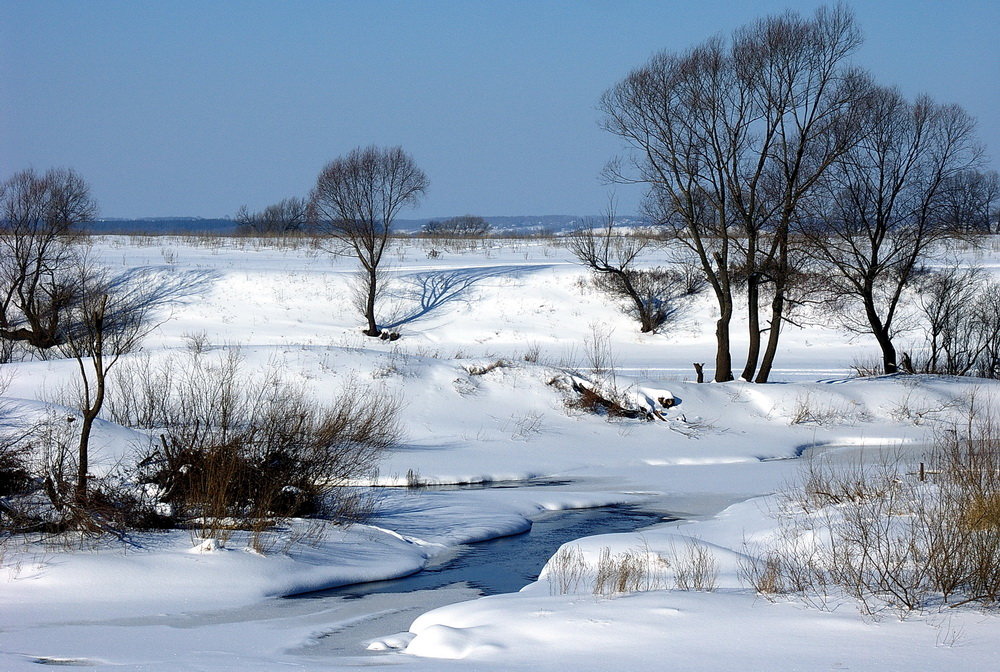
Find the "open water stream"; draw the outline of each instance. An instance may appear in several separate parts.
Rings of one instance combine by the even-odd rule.
[[[369,639],[407,630],[411,622],[421,613],[440,606],[481,596],[516,591],[536,579],[545,563],[563,543],[590,535],[634,531],[657,523],[677,519],[629,506],[617,506],[546,513],[533,521],[532,529],[525,533],[463,546],[436,563],[413,575],[394,580],[358,584],[284,598],[282,607],[296,605],[304,608],[337,605],[337,624],[296,653],[310,655],[362,655]]]

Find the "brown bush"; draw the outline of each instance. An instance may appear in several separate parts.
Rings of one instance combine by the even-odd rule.
[[[147,416],[158,424],[159,443],[139,464],[137,481],[153,486],[157,499],[179,523],[199,529],[203,538],[220,538],[233,528],[255,531],[256,535],[287,517],[316,516],[347,523],[368,515],[372,503],[349,484],[373,475],[382,452],[398,442],[397,402],[373,389],[350,383],[328,407],[317,402],[299,387],[280,380],[273,371],[257,382],[241,374],[239,359],[231,355],[210,365],[199,357],[171,379],[156,409]]]

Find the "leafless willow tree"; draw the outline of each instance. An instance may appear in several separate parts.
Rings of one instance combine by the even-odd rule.
[[[0,185],[0,338],[46,349],[58,345],[61,326],[74,298],[74,278],[72,274],[75,252],[72,244],[77,225],[96,217],[97,207],[83,178],[71,169],[52,169],[41,175],[30,169],[16,174]]]
[[[354,255],[361,264],[362,311],[368,325],[364,332],[368,336],[379,336],[381,332],[376,320],[376,300],[380,287],[380,274],[385,251],[389,241],[393,222],[400,209],[417,204],[426,191],[428,184],[427,176],[401,147],[383,148],[371,146],[358,148],[326,165],[320,174],[310,199],[310,208],[319,230],[329,235],[335,244],[333,253]]]
[[[881,350],[884,372],[893,373],[899,369],[894,341],[897,317],[917,273],[940,241],[957,234],[947,203],[949,182],[978,165],[982,153],[975,140],[975,121],[958,106],[937,104],[923,96],[911,104],[895,89],[882,89],[871,96],[865,124],[868,130],[862,141],[836,163],[826,177],[823,190],[817,195],[813,218],[804,222],[802,233],[810,242],[810,251],[828,277],[830,291],[845,327],[855,332],[873,334]]]
[[[773,364],[793,273],[790,226],[800,213],[800,203],[830,164],[857,140],[856,105],[869,89],[868,77],[847,65],[847,59],[862,39],[850,12],[841,7],[819,9],[810,19],[791,12],[761,20],[735,32],[731,39],[713,38],[681,54],[660,53],[603,95],[601,102],[605,128],[626,140],[634,151],[630,169],[617,162],[607,169],[612,180],[648,184],[647,215],[674,231],[677,242],[688,248],[715,294],[720,315],[716,323],[716,382],[733,379],[729,326],[734,313],[734,294],[745,286],[751,339],[743,378],[766,382]],[[760,289],[767,285],[771,294],[770,335],[761,361]]]
[[[243,235],[271,235],[292,233],[302,231],[306,225],[308,212],[308,199],[292,197],[266,207],[258,212],[250,212],[245,205],[241,206],[235,217],[237,224],[237,232]]]
[[[724,171],[717,162],[713,162],[711,137],[705,137],[722,125],[715,123],[718,107],[705,104],[699,92],[704,82],[699,64],[704,62],[701,51],[694,50],[684,55],[661,53],[605,93],[601,100],[605,128],[625,139],[637,152],[630,170],[619,163],[608,165],[613,180],[645,183],[651,186],[645,211],[656,222],[672,229],[680,243],[689,249],[704,273],[718,304],[720,315],[716,322],[716,341],[715,381],[722,382],[733,379],[730,346],[730,331],[734,302],[735,247],[726,191],[727,187]],[[708,115],[709,123],[699,123],[701,115]]]

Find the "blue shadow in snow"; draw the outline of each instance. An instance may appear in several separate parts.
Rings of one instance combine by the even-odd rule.
[[[382,326],[387,329],[391,329],[420,320],[446,305],[464,299],[467,292],[478,283],[486,279],[497,277],[519,277],[551,267],[551,265],[534,265],[530,266],[506,265],[481,268],[479,267],[417,273],[406,276],[402,279],[405,289],[393,293],[393,297],[417,303],[412,310]]]

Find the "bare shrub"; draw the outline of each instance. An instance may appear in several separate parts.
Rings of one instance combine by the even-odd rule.
[[[545,576],[549,584],[550,594],[555,595],[574,594],[582,584],[586,576],[587,570],[587,565],[581,548],[577,545],[572,546],[564,545],[557,552],[547,563],[545,569]]]
[[[917,371],[955,375],[976,375],[988,378],[997,378],[1000,374],[1000,284],[986,280],[982,271],[977,268],[963,268],[956,265],[937,272],[920,274],[918,301],[923,319],[925,342],[923,349],[914,356],[913,368]]]
[[[27,447],[13,437],[7,435],[0,437],[0,539],[6,534],[21,531],[29,517],[20,505],[22,498],[37,488],[29,460],[30,455]]]
[[[497,359],[495,361],[480,365],[472,365],[465,367],[469,375],[474,376],[481,376],[498,369],[510,367],[512,365],[509,361],[502,359]]]
[[[691,273],[663,267],[644,269],[629,269],[619,274],[595,273],[592,284],[599,290],[611,296],[629,300],[622,305],[623,312],[639,322],[643,333],[659,333],[663,327],[676,321],[691,299],[703,289],[704,283]]]
[[[123,470],[111,468],[103,475],[88,475],[90,493],[86,502],[82,504],[76,496],[77,454],[74,443],[77,439],[78,418],[52,412],[24,430],[7,434],[0,444],[0,529],[0,535],[38,533],[49,535],[62,535],[71,531],[76,539],[109,534],[122,538],[125,529],[148,529],[162,527],[164,520],[158,515],[152,502],[123,475]]]
[[[854,359],[850,367],[856,377],[874,377],[882,375],[882,363],[880,359],[871,356],[863,357],[859,356]]]
[[[817,608],[826,609],[829,597],[829,587],[827,583],[827,573],[823,566],[818,546],[810,534],[813,530],[804,530],[796,525],[784,525],[780,532],[777,546],[768,546],[744,542],[745,553],[740,560],[738,570],[741,580],[767,599],[772,600],[781,595],[796,594],[807,603]]]
[[[645,546],[612,555],[610,547],[603,547],[600,552],[596,566],[593,593],[605,597],[634,592],[655,590],[665,586],[663,571],[669,564]]]
[[[647,411],[626,406],[623,397],[613,398],[606,397],[593,386],[588,386],[578,381],[572,381],[571,390],[577,394],[566,399],[565,406],[569,408],[595,414],[605,415],[610,419],[622,418],[651,420],[652,416]]]
[[[674,570],[675,587],[680,590],[714,591],[716,587],[719,571],[717,561],[706,545],[692,540],[685,545],[684,550],[680,552],[673,550],[671,564]]]
[[[528,440],[531,436],[541,433],[543,428],[543,413],[536,411],[531,411],[521,414],[512,414],[509,419],[504,425],[503,430],[511,432],[511,438],[515,440]]]
[[[252,547],[266,548],[265,533],[289,516],[317,516],[346,523],[366,517],[372,505],[363,492],[350,486],[356,480],[373,476],[380,454],[398,441],[397,400],[355,383],[348,384],[329,405],[320,404],[302,389],[281,379],[273,368],[257,380],[243,373],[240,353],[231,350],[224,357],[191,356],[173,367],[173,376],[159,379],[157,386],[137,388],[134,394],[150,411],[123,416],[141,420],[159,436],[158,444],[139,462],[136,479],[155,492],[156,501],[179,523],[197,529],[199,538],[226,541],[232,529],[250,530]],[[145,361],[135,360],[140,375]]]
[[[753,548],[741,560],[739,567],[739,572],[741,579],[758,593],[770,599],[772,596],[792,592],[786,584],[787,571],[783,566],[785,556],[772,549],[764,550]],[[747,547],[746,541],[743,547]]]
[[[105,404],[105,411],[111,420],[124,426],[145,429],[151,429],[164,424],[168,415],[167,408],[175,374],[171,361],[155,364],[148,353],[143,353],[133,358],[123,360],[110,376],[108,395]],[[195,350],[189,349],[190,353],[195,354]]]
[[[809,394],[797,397],[795,404],[790,417],[790,424],[794,425],[801,424],[823,424],[826,419],[826,415],[819,411],[812,400]]]
[[[929,459],[929,469],[915,469],[896,452],[882,459],[839,469],[811,461],[799,490],[786,501],[786,510],[800,510],[788,520],[786,532],[777,543],[750,551],[741,573],[747,583],[763,594],[794,593],[814,602],[835,586],[857,600],[864,612],[874,615],[889,608],[901,615],[939,604],[955,606],[972,602],[983,605],[994,605],[1000,596],[1000,505],[1000,431],[994,418],[971,415],[966,423],[939,434]]]
[[[657,242],[656,237],[647,233],[634,234],[615,230],[615,215],[613,201],[609,207],[602,225],[598,226],[593,223],[568,239],[567,248],[578,260],[592,271],[594,287],[622,302],[624,312],[638,321],[642,333],[657,333],[663,326],[676,319],[689,298],[701,290],[706,283],[693,273],[660,267],[652,268],[637,268],[638,259]]]

